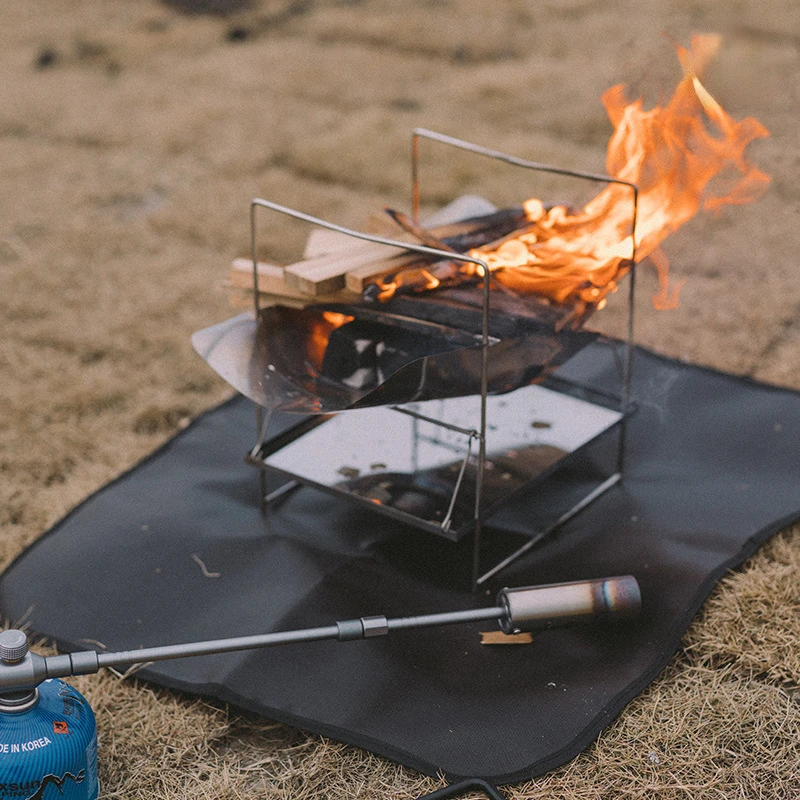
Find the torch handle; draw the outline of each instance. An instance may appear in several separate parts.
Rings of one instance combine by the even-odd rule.
[[[629,618],[639,613],[641,599],[637,581],[630,575],[609,578],[500,590],[497,606],[478,609],[394,618],[379,615],[337,622],[330,626],[127,651],[97,654],[99,666],[125,666],[131,664],[297,643],[327,640],[350,641],[385,636],[391,631],[496,620],[505,633],[576,623],[601,618]]]
[[[0,689],[32,688],[48,678],[95,673],[102,667],[122,667],[143,663],[282,645],[330,640],[347,641],[371,638],[386,635],[391,631],[495,620],[505,632],[579,622],[600,617],[629,617],[637,614],[640,606],[639,586],[631,575],[603,579],[503,590],[499,593],[496,606],[470,610],[394,618],[379,615],[337,622],[328,626],[114,652],[83,651],[64,655],[43,657],[22,651],[19,639],[25,635],[18,631],[7,631],[0,634]]]

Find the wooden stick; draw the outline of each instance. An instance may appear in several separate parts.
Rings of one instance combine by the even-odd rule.
[[[402,250],[370,242],[360,242],[359,246],[342,251],[327,254],[304,260],[288,266],[283,270],[287,285],[305,295],[314,296],[336,292],[345,288],[345,276],[347,272],[372,263],[383,262],[403,252]],[[414,238],[404,233],[409,240]]]
[[[431,264],[431,258],[397,248],[366,241],[324,228],[314,228],[308,238],[304,259],[284,268],[264,264],[264,277],[258,279],[263,292],[298,299],[320,300],[343,291],[359,294],[379,277],[410,266]],[[433,242],[448,238],[460,242],[454,246],[462,251],[485,243],[496,232],[499,236],[519,226],[524,218],[522,207],[510,208],[458,222],[451,221],[453,214],[459,216],[473,209],[486,210],[473,198],[465,197],[446,207],[437,216],[441,224],[428,230]],[[235,261],[231,281],[234,286],[252,286],[252,277],[244,274],[252,271],[252,263],[243,258],[240,266]],[[388,236],[400,242],[419,243],[421,237],[401,228],[385,213],[381,216],[396,229]],[[371,228],[384,225],[379,218],[371,222]],[[419,230],[409,222],[405,227]]]
[[[344,291],[333,294],[319,294],[312,297],[287,284],[284,269],[278,266],[259,262],[258,266],[259,286],[259,296],[269,296],[270,300],[275,299],[282,299],[300,306],[316,301],[321,302],[333,301],[342,302],[351,302],[357,298]],[[253,292],[253,277],[252,260],[245,258],[237,258],[232,262],[230,274],[230,284],[232,288]]]
[[[345,290],[361,295],[370,284],[375,283],[378,278],[409,267],[415,263],[426,263],[426,257],[416,253],[408,253],[394,258],[370,262],[349,270],[345,275]]]
[[[287,285],[311,297],[339,291],[346,288],[352,291],[360,291],[370,282],[369,278],[421,261],[426,257],[358,239],[328,229],[314,229],[310,235],[305,252],[305,260],[285,267]],[[474,231],[481,223],[473,219],[463,223],[456,221],[472,215],[479,217],[495,208],[477,197],[465,196],[449,204],[435,214],[431,221],[438,226],[429,230],[432,237],[439,240],[450,235],[457,235]],[[367,223],[372,232],[403,242],[420,243],[420,237],[412,230],[405,229],[385,211],[379,215],[373,215]]]
[[[278,294],[290,296],[299,294],[286,284],[283,273],[283,268],[270,264],[258,262],[259,293]],[[230,282],[234,288],[253,290],[253,269],[252,260],[245,258],[237,258],[231,263]]]
[[[421,231],[417,231],[425,244],[450,247],[449,243],[440,241],[446,239],[452,242],[459,242],[458,250],[463,253],[470,248],[488,243],[494,236],[494,232],[518,228],[524,223],[524,212],[520,206],[498,211],[488,215],[426,229],[427,235],[423,236]],[[347,272],[345,279],[345,285],[348,290],[355,293],[362,293],[371,283],[375,283],[379,278],[405,267],[417,264],[421,266],[431,263],[431,259],[421,255],[412,253],[389,260],[377,261],[355,267]],[[400,223],[412,227],[414,223],[404,220],[401,215]],[[462,263],[456,261],[447,263],[446,271],[452,270],[451,263]]]
[[[364,243],[345,234],[325,228],[315,227],[310,232],[303,253],[303,259],[309,259],[333,253],[340,253],[354,248]]]

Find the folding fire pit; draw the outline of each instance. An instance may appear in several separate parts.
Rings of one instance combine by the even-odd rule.
[[[230,384],[259,404],[258,439],[247,459],[262,470],[261,499],[263,509],[299,485],[309,485],[456,542],[472,533],[472,584],[475,589],[622,480],[625,418],[632,411],[629,396],[632,345],[635,249],[620,263],[619,276],[629,272],[628,336],[619,355],[616,344],[581,328],[599,303],[572,300],[561,303],[494,289],[491,269],[473,250],[526,227],[523,208],[504,209],[438,226],[436,235],[419,226],[418,140],[422,137],[524,168],[631,187],[631,226],[636,225],[637,187],[609,176],[561,169],[520,159],[419,128],[412,133],[413,217],[394,216],[421,242],[405,242],[357,232],[259,198],[251,203],[251,230],[255,321],[247,315],[199,332],[192,338],[196,349]],[[356,298],[301,307],[259,307],[259,268],[256,250],[256,212],[259,206],[356,239],[402,249],[401,269],[366,285]],[[558,374],[555,370],[590,343],[604,340],[615,352],[623,388],[621,396],[602,395]],[[510,501],[521,493],[538,498],[523,526],[504,513]],[[303,413],[303,420],[278,435],[269,435],[273,411]],[[268,494],[263,471],[279,472],[288,482]],[[586,446],[601,439],[606,443],[587,456]],[[434,280],[436,290],[419,292]],[[464,264],[473,271],[465,280]]]

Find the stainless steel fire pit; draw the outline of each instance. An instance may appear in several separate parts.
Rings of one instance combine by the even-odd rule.
[[[622,391],[618,398],[596,397],[582,387],[550,377],[562,363],[601,337],[581,327],[594,308],[561,306],[499,294],[493,301],[489,266],[473,255],[423,244],[412,244],[354,231],[266,200],[254,199],[251,205],[251,239],[255,317],[244,315],[194,335],[194,347],[226,380],[258,404],[258,439],[247,460],[262,470],[261,500],[264,511],[277,497],[304,483],[457,542],[471,532],[474,537],[472,583],[475,589],[622,479],[625,419],[629,413],[635,279],[635,245],[622,273],[629,276],[627,341],[605,343],[616,350]],[[260,207],[348,236],[417,254],[424,263],[472,263],[477,278],[469,285],[441,290],[424,296],[398,294],[383,304],[367,292],[361,302],[312,305],[306,308],[260,307],[255,215]],[[548,482],[563,486],[573,456],[590,442],[616,431],[615,453],[604,474],[590,476],[590,486],[582,478],[580,498],[567,491],[568,505],[554,501],[550,518],[527,535],[527,541],[484,571],[481,561],[483,525],[520,492],[548,492]],[[412,151],[412,225],[419,225],[419,139],[425,138],[524,168],[631,186],[633,230],[636,222],[637,187],[607,176],[562,169],[520,159],[418,128],[414,133]],[[311,415],[283,434],[272,437],[268,426],[275,410]],[[286,485],[267,496],[264,474],[269,469],[287,477]]]

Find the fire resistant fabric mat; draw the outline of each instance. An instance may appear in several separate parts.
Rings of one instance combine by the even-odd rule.
[[[526,646],[481,647],[476,625],[398,632],[370,641],[313,643],[156,663],[140,674],[155,683],[221,699],[281,721],[371,750],[432,775],[442,770],[448,777],[479,776],[497,784],[527,779],[562,764],[586,747],[665,666],[691,619],[722,573],[749,557],[766,538],[800,516],[800,395],[635,351],[633,396],[638,407],[628,423],[625,479],[495,581],[490,594],[475,597],[448,578],[461,555],[457,546],[306,487],[289,496],[262,520],[257,503],[257,471],[242,460],[256,438],[252,403],[238,397],[207,413],[138,466],[89,498],[17,559],[0,580],[1,611],[9,620],[22,619],[69,650],[86,649],[82,641],[95,639],[116,650],[329,624],[336,620],[379,614],[399,616],[491,605],[496,588],[632,573],[641,583],[644,611],[638,622],[617,626],[545,630]],[[562,369],[576,379],[606,390],[619,390],[610,348],[593,344]],[[521,497],[512,511],[523,525],[528,497]]]

